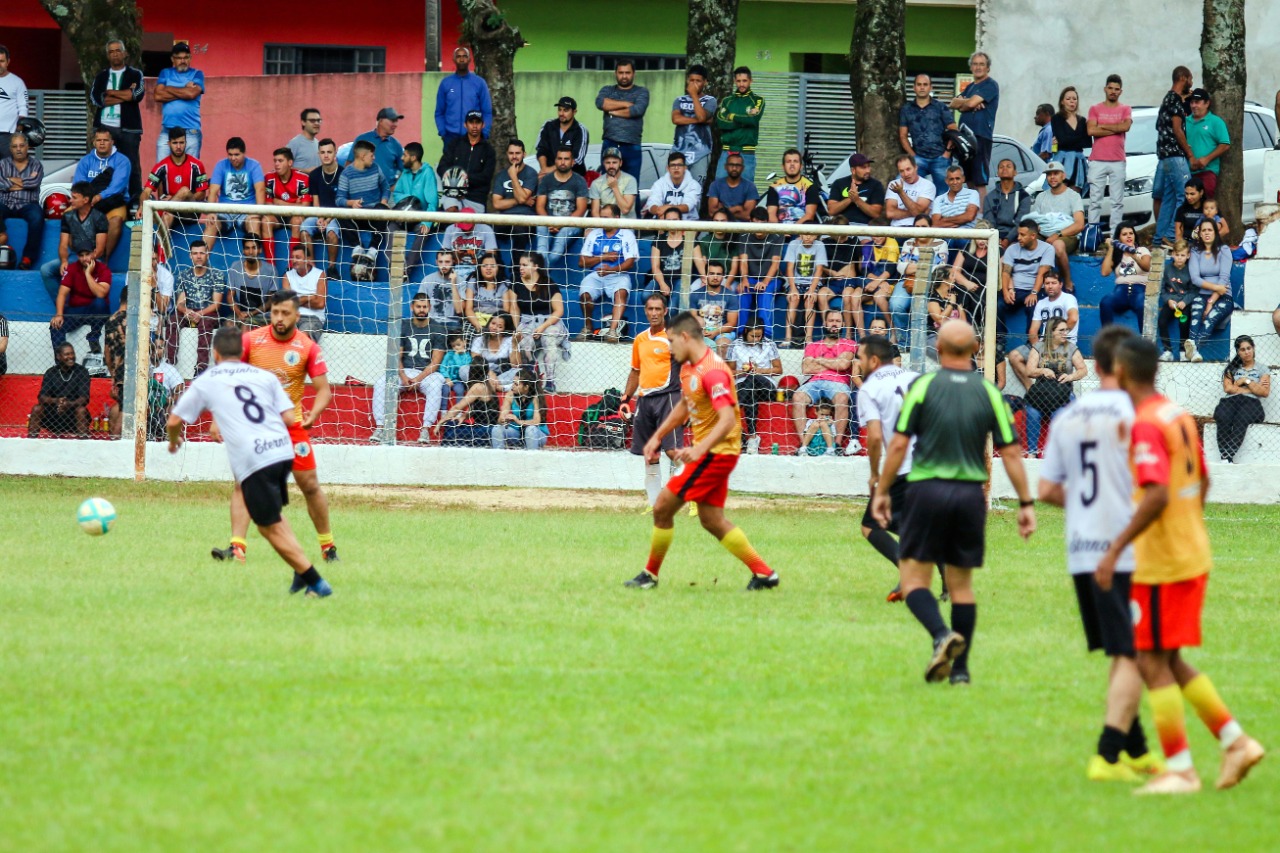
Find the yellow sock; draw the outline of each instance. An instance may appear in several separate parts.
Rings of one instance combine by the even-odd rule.
[[[1179,771],[1192,768],[1191,759],[1185,724],[1185,712],[1182,694],[1175,683],[1164,687],[1149,690],[1148,697],[1152,710],[1156,729],[1170,770]]]
[[[1219,737],[1223,746],[1227,746],[1241,733],[1229,710],[1219,695],[1214,685],[1206,674],[1201,673],[1182,688],[1182,694],[1195,710],[1200,718],[1215,736]]]
[[[239,546],[243,550],[247,550],[247,543],[245,538],[232,536],[229,543],[233,546]]]
[[[334,543],[334,538],[331,532],[318,534],[318,538],[320,546],[323,549],[333,545]]]
[[[674,528],[660,528],[655,526],[652,533],[650,554],[645,568],[646,572],[656,577],[674,536]]]
[[[746,535],[740,528],[734,527],[720,541],[723,547],[740,560],[756,575],[768,576],[773,572],[751,545]]]

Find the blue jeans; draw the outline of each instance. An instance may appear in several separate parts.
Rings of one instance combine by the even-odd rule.
[[[110,310],[106,299],[97,299],[90,304],[76,307],[68,306],[64,308],[64,320],[61,328],[50,327],[51,344],[55,350],[63,343],[71,332],[85,325],[89,325],[90,329],[87,339],[92,344],[100,343],[102,329],[110,315]]]
[[[541,426],[528,425],[522,426],[509,423],[501,425],[496,425],[490,428],[490,444],[493,449],[503,449],[514,446],[518,447],[522,446],[527,450],[539,450],[547,443],[548,435]]]
[[[1006,352],[1012,350],[1017,344],[1006,339],[1009,333],[1009,321],[1015,317],[1023,318],[1013,331],[1015,337],[1025,340],[1030,324],[1034,308],[1026,307],[1025,300],[1029,291],[1015,291],[1013,305],[1005,302],[1003,296],[997,296],[997,331],[1001,339],[1005,341]]]
[[[901,278],[896,282],[889,299],[890,317],[890,327],[895,340],[900,344],[909,342],[910,324],[910,314],[912,295],[907,292]]]
[[[559,263],[567,253],[569,242],[580,235],[582,229],[570,227],[560,228],[559,232],[553,236],[548,226],[538,226],[537,231],[537,252],[543,255],[548,272]]]
[[[940,156],[931,158],[923,157],[916,154],[915,161],[919,174],[923,177],[927,177],[932,180],[939,196],[949,190],[945,179],[947,168],[953,163],[950,158]]]
[[[61,281],[60,268],[61,262],[57,257],[39,266],[44,285],[50,297],[55,303]],[[70,256],[69,263],[77,262],[75,256]]]
[[[27,234],[23,250],[19,260],[34,264],[39,257],[44,229],[44,216],[42,208],[38,204],[30,203],[16,210],[5,208],[0,208],[5,218],[14,218],[21,219],[26,223]],[[0,231],[6,230],[0,227]]]
[[[1105,327],[1113,322],[1118,314],[1133,313],[1137,321],[1139,334],[1142,331],[1145,295],[1145,285],[1127,285],[1121,284],[1115,286],[1114,290],[1099,301],[1099,308],[1101,325]]]
[[[1207,297],[1201,294],[1195,296],[1190,307],[1191,316],[1190,337],[1198,345],[1205,339],[1225,326],[1234,308],[1234,304],[1231,294],[1227,293],[1221,296],[1210,311],[1206,314],[1204,308]]]
[[[642,149],[640,143],[623,143],[603,138],[601,150],[603,158],[603,151],[611,147],[617,147],[622,157],[622,170],[633,177],[638,183],[641,177],[642,161]],[[599,171],[604,172],[603,163],[601,163]]]
[[[490,441],[490,426],[481,424],[472,424],[451,422],[443,426],[441,446],[482,448],[491,446]]]
[[[775,310],[776,298],[781,283],[780,279],[772,279],[761,292],[744,285],[739,300],[738,336],[744,336],[747,325],[753,320],[758,320],[764,328],[766,337],[771,339],[775,337],[776,314],[781,313]],[[758,279],[748,279],[748,283],[752,285],[758,283]]]
[[[740,152],[744,162],[744,168],[741,176],[743,180],[754,185],[755,178],[756,158],[755,152]],[[726,178],[728,173],[725,167],[726,162],[729,151],[722,150],[718,161],[715,179]]]
[[[1190,177],[1189,162],[1184,156],[1159,159],[1152,183],[1152,198],[1161,200],[1160,212],[1156,225],[1155,238],[1173,240],[1175,236],[1175,215],[1184,198],[1185,183]]]

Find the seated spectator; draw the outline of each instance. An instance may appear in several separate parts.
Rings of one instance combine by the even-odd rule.
[[[898,157],[896,164],[898,171],[898,177],[890,181],[886,187],[884,216],[896,227],[910,226],[915,217],[929,213],[934,199],[937,193],[933,182],[918,175],[915,157],[905,154]]]
[[[439,195],[436,175],[435,171],[423,163],[424,151],[423,146],[418,142],[410,142],[405,147],[402,157],[403,167],[392,190],[391,205],[397,210],[434,211],[439,209]]]
[[[959,319],[967,322],[971,321],[950,279],[949,271],[940,268],[933,277],[932,289],[926,304],[928,316],[927,349],[931,357],[936,358],[936,343],[938,332],[944,322],[953,319]]]
[[[1110,242],[1101,264],[1100,274],[1105,278],[1114,274],[1115,286],[1112,292],[1102,297],[1099,303],[1100,319],[1103,326],[1113,323],[1118,315],[1131,312],[1136,318],[1139,334],[1143,326],[1147,274],[1151,265],[1151,255],[1149,249],[1137,246],[1136,232],[1132,225],[1121,223],[1115,236]]]
[[[970,242],[966,251],[958,252],[950,270],[951,279],[958,299],[971,318],[976,328],[984,328],[989,249],[987,239],[975,239]],[[975,222],[975,229],[985,229],[992,226],[985,220],[979,220]],[[988,193],[988,201],[997,196],[997,192]],[[1016,240],[1016,228],[1014,234]]]
[[[714,214],[724,212],[728,219],[735,221],[748,221],[751,213],[758,203],[758,192],[755,186],[743,177],[745,161],[742,154],[732,150],[725,155],[724,168],[725,176],[715,180],[707,189],[708,210],[714,220]]]
[[[311,194],[320,208],[336,208],[341,206],[337,200],[338,185],[344,168],[337,163],[335,142],[329,138],[321,139],[318,146],[320,166],[309,174]],[[312,242],[314,237],[321,235],[326,247],[326,274],[331,278],[338,278],[337,263],[340,228],[338,220],[325,217],[308,217],[303,222],[300,229],[303,242],[312,258],[316,257]]]
[[[144,201],[154,196],[160,200],[187,201],[205,201],[208,192],[210,177],[203,163],[198,159],[187,154],[187,143],[186,128],[172,126],[167,132],[169,155],[155,164],[141,189],[140,199]],[[165,227],[171,227],[176,214],[165,211],[160,214]],[[191,220],[190,216],[177,215],[178,221]]]
[[[77,364],[74,347],[65,341],[54,347],[55,364],[45,372],[36,404],[31,411],[28,422],[28,438],[38,438],[42,429],[56,435],[72,434],[77,438],[88,438],[90,420],[88,408],[91,382],[89,373],[84,366]]]
[[[8,243],[4,219],[9,218],[22,219],[26,224],[26,239],[18,260],[18,270],[30,270],[39,258],[44,231],[44,213],[40,203],[40,194],[44,171],[42,163],[29,155],[28,137],[19,131],[10,135],[8,156],[0,160],[0,246]]]
[[[152,252],[153,287],[153,301],[151,321],[151,330],[153,345],[164,347],[164,361],[170,363],[176,362],[178,349],[176,307],[174,298],[175,278],[168,265],[160,263],[160,252]]]
[[[650,265],[652,284],[650,291],[661,293],[669,305],[675,301],[677,293],[684,289],[684,268],[685,230],[667,229],[660,239],[654,239],[651,244]],[[660,218],[666,221],[678,221],[682,218],[679,210],[667,209]]]
[[[519,353],[513,349],[513,337],[509,319],[506,314],[495,314],[489,321],[483,334],[473,337],[470,348],[471,362],[467,376],[462,376],[461,369],[458,374],[463,380],[471,378],[470,373],[479,363],[483,363],[486,376],[493,391],[509,389],[515,377],[515,370],[519,363]],[[477,358],[483,360],[478,363]]]
[[[259,161],[247,157],[244,140],[239,137],[231,137],[226,145],[227,156],[216,164],[211,175],[207,197],[209,202],[237,205],[262,205],[266,204],[265,176]],[[246,235],[262,237],[261,217],[255,214],[211,213],[200,216],[204,228],[203,241],[211,254],[219,235],[241,227]]]
[[[96,127],[93,136],[93,148],[78,162],[72,181],[89,183],[93,186],[92,206],[106,217],[108,224],[105,261],[110,257],[119,241],[128,212],[128,188],[132,167],[128,158],[116,150],[110,131],[104,127]]]
[[[270,309],[268,300],[271,294],[280,289],[280,281],[273,268],[261,262],[261,244],[255,236],[245,236],[242,245],[242,258],[234,263],[227,274],[227,296],[225,306],[239,324],[249,328],[265,325],[269,320]]]
[[[120,437],[120,404],[123,399],[125,356],[127,340],[127,286],[120,289],[118,309],[107,321],[103,333],[103,359],[108,375],[111,380],[110,407],[108,414],[108,430],[113,437]]]
[[[280,147],[273,152],[273,172],[265,177],[264,186],[267,203],[274,206],[313,207],[317,206],[316,200],[311,196],[309,177],[302,172],[294,169],[293,153],[288,147]],[[268,265],[275,269],[275,234],[277,227],[289,228],[289,249],[300,242],[300,230],[305,217],[301,215],[268,215],[261,219],[263,254]]]
[[[852,383],[857,345],[854,341],[840,337],[843,319],[840,311],[829,311],[824,317],[824,340],[806,344],[801,369],[807,379],[793,394],[791,403],[793,424],[798,437],[803,435],[807,423],[806,410],[811,403],[830,402],[835,406],[834,438],[837,443],[845,438],[849,420],[853,389]],[[846,448],[846,453],[856,452],[858,445],[856,441],[850,441]],[[806,448],[802,443],[796,455],[804,455]]]
[[[540,178],[536,200],[537,215],[546,217],[557,218],[581,217],[586,214],[589,192],[585,179],[574,171],[574,152],[569,146],[562,146],[555,151],[554,169]],[[555,267],[567,253],[570,241],[581,234],[579,227],[547,225],[537,227],[537,253],[544,257],[549,267]]]
[[[657,179],[651,187],[645,212],[646,218],[665,219],[668,211],[676,211],[683,220],[698,220],[702,188],[698,181],[688,174],[684,154],[673,150],[668,156],[667,173]]]
[[[738,242],[734,234],[724,231],[713,230],[699,234],[695,242],[693,260],[694,268],[698,276],[705,277],[707,273],[707,266],[712,261],[720,261],[725,274],[724,285],[729,289],[737,293],[738,277]],[[722,208],[711,215],[712,222],[730,222],[730,215]]]
[[[911,299],[916,285],[916,277],[923,251],[926,247],[933,252],[928,277],[931,281],[935,273],[946,266],[948,255],[948,242],[942,238],[908,238],[902,242],[896,266],[897,279],[889,300],[893,328],[897,336],[896,341],[902,343],[907,340],[904,336],[909,332]],[[913,227],[928,228],[932,223],[929,215],[920,215],[913,222]],[[954,181],[956,174],[950,173],[947,178]]]
[[[1192,283],[1199,289],[1191,305],[1190,338],[1184,342],[1184,354],[1189,361],[1198,362],[1204,360],[1197,348],[1205,339],[1226,325],[1234,308],[1230,278],[1233,261],[1230,249],[1225,243],[1213,222],[1205,221],[1196,230],[1189,266]]]
[[[1205,199],[1205,191],[1203,183],[1199,177],[1192,177],[1185,182],[1184,189],[1184,201],[1178,208],[1175,214],[1175,239],[1183,239],[1194,245],[1196,240],[1197,228],[1203,216],[1203,207]]]
[[[402,321],[399,347],[398,390],[416,389],[423,397],[423,424],[419,442],[427,441],[429,431],[439,416],[445,384],[450,380],[443,365],[445,343],[443,328],[429,319],[430,302],[425,294],[417,293],[410,304],[411,317]],[[376,428],[370,438],[373,443],[389,443],[392,437],[385,427],[387,379],[385,374],[380,374],[373,384],[371,414]],[[471,361],[464,348],[462,355],[465,361]],[[456,367],[451,379],[457,379]],[[462,339],[457,337],[460,348]]]
[[[151,367],[148,383],[147,441],[164,441],[166,421],[176,400],[184,389],[185,383],[182,375],[177,366],[164,357],[164,349],[154,337],[149,352]],[[122,383],[119,387],[113,387],[113,399],[109,413],[109,426],[113,435],[119,437],[121,429],[121,404],[123,389]]]
[[[989,190],[983,205],[982,218],[999,231],[1002,251],[1015,241],[1018,224],[1031,212],[1031,197],[1021,183],[1016,180],[1016,167],[1012,160],[1006,158],[999,161],[997,168],[998,183]]]
[[[828,281],[827,286],[834,296],[840,299],[846,331],[854,329],[859,340],[864,332],[864,320],[861,308],[862,296],[862,283],[860,279],[857,260],[861,253],[861,241],[844,233],[824,239],[828,261],[827,266]],[[828,219],[828,224],[840,226],[849,224],[845,216],[838,214]]]
[[[432,429],[443,446],[464,447],[491,447],[491,429],[497,425],[499,409],[497,392],[492,388],[486,376],[484,359],[475,356],[468,371],[467,390],[445,413]]]
[[[100,356],[102,352],[100,340],[103,328],[110,314],[108,302],[111,286],[112,274],[105,262],[97,259],[92,249],[82,249],[77,255],[77,263],[68,266],[55,302],[55,314],[50,323],[51,343],[55,349],[65,341],[69,333],[87,324],[90,329],[87,338],[91,354]]]
[[[1032,322],[1028,332],[1029,344],[1034,345],[1040,342],[1040,331],[1050,319],[1057,317],[1065,319],[1068,330],[1068,339],[1073,344],[1077,344],[1079,328],[1079,305],[1075,296],[1065,292],[1060,278],[1055,270],[1047,270],[1044,275],[1042,296],[1038,299],[1032,314]]]
[[[489,190],[492,185],[496,168],[496,156],[493,147],[483,134],[485,124],[483,113],[477,109],[467,112],[465,120],[466,134],[446,144],[436,172],[441,178],[452,169],[460,169],[467,175],[465,198],[477,209],[483,211],[488,200]]]
[[[842,215],[850,222],[865,225],[883,216],[885,208],[885,187],[871,175],[872,160],[859,152],[849,156],[850,175],[832,183],[826,212],[831,216]]]
[[[464,316],[470,327],[468,334],[473,335],[484,330],[492,317],[500,313],[511,314],[515,309],[515,297],[499,259],[497,252],[490,251],[481,255],[474,280],[466,282],[464,294]]]
[[[767,191],[764,204],[769,213],[769,222],[799,224],[818,221],[817,210],[821,197],[819,187],[803,173],[803,162],[801,153],[793,148],[785,151],[782,158],[783,176],[772,182]]]
[[[1169,258],[1163,268],[1158,325],[1162,353],[1160,357],[1162,361],[1174,361],[1174,350],[1169,332],[1171,324],[1176,321],[1179,329],[1179,341],[1188,341],[1191,318],[1191,306],[1197,289],[1191,281],[1189,265],[1191,254],[1190,245],[1184,240],[1175,240]]]
[[[638,194],[638,187],[636,177],[622,171],[622,154],[617,147],[608,147],[603,152],[603,172],[589,187],[589,196],[591,216],[599,219],[603,206],[614,205],[618,211],[617,216],[624,218],[632,216],[636,209]]]
[[[796,315],[802,299],[804,304],[804,317],[803,340],[806,345],[812,342],[813,323],[820,307],[822,315],[826,315],[833,292],[823,284],[827,260],[825,246],[814,234],[803,234],[789,242],[783,258],[786,268],[788,310],[784,338],[778,345],[783,348],[790,348]]]
[[[219,312],[227,293],[227,284],[225,275],[222,271],[208,266],[208,248],[202,240],[195,240],[190,247],[191,266],[180,270],[176,277],[174,289],[176,302],[175,321],[177,325],[197,329],[197,346],[196,373],[202,372],[208,365],[213,334],[219,326]],[[170,335],[174,341],[178,341],[178,328],[173,328]]]
[[[727,354],[726,361],[734,372],[739,404],[742,412],[745,439],[744,452],[748,454],[759,454],[761,441],[758,432],[758,408],[761,403],[773,400],[776,396],[778,379],[783,373],[780,354],[776,346],[764,336],[764,328],[760,323],[754,322],[747,326],[745,332],[734,341]]]
[[[819,456],[837,454],[837,449],[833,421],[835,413],[835,407],[831,402],[824,400],[817,403],[815,417],[806,421],[804,430],[800,437],[798,455]]]
[[[535,206],[538,192],[539,176],[537,170],[524,163],[525,149],[523,140],[511,138],[506,147],[506,163],[496,171],[490,199],[491,209],[497,213],[529,216],[538,215]],[[526,226],[499,226],[498,235],[506,242],[508,264],[512,269],[517,266],[519,257],[530,250],[534,231]]]
[[[625,323],[623,318],[632,284],[631,272],[640,256],[634,232],[626,228],[592,228],[585,236],[579,260],[580,266],[590,271],[581,279],[579,291],[584,324],[577,340],[586,340],[596,334],[594,319],[594,301],[605,295],[612,302],[612,315],[609,327],[604,331],[603,339],[618,343],[624,331]],[[617,204],[610,203],[602,206],[599,212],[603,218],[617,220],[620,214]]]
[[[782,235],[768,233],[761,231],[745,235],[739,244],[738,271],[741,277],[738,334],[742,336],[748,323],[757,322],[764,326],[769,337],[775,327],[775,299],[781,284],[778,274],[785,249]],[[768,211],[757,206],[751,213],[750,217],[753,222],[768,222]]]
[[[1201,216],[1197,221],[1197,226],[1202,222],[1207,220],[1214,222],[1225,242],[1230,240],[1230,225],[1224,216],[1220,214],[1217,200],[1213,198],[1205,198],[1202,203]]]
[[[702,321],[704,334],[708,342],[722,358],[734,339],[737,322],[739,295],[726,286],[725,266],[721,260],[707,262],[705,276],[695,282],[690,298],[690,309],[699,315]]]
[[[545,405],[539,382],[534,372],[526,367],[516,372],[510,390],[503,399],[496,424],[490,430],[491,445],[494,449],[521,448],[528,450],[541,450],[549,439],[549,428],[544,421]]]
[[[108,229],[107,218],[90,204],[93,193],[92,185],[86,182],[78,182],[72,186],[69,199],[69,206],[61,218],[58,252],[58,258],[47,262],[41,266],[41,274],[51,300],[56,300],[61,283],[74,259],[83,251],[89,251],[98,259],[106,260],[106,236]]]
[[[1046,324],[1045,340],[1030,350],[1026,360],[1026,374],[1032,381],[1026,392],[1027,451],[1032,456],[1038,456],[1039,438],[1042,423],[1051,421],[1054,414],[1074,399],[1073,383],[1086,377],[1088,372],[1082,354],[1069,338],[1066,319],[1055,317]]]
[[[308,335],[315,343],[319,344],[325,323],[327,294],[327,275],[313,263],[303,246],[299,245],[292,249],[290,257],[290,268],[284,276],[284,289],[293,292],[299,299],[299,315],[296,328]]]
[[[1030,387],[1034,380],[1028,372],[1027,362],[1031,349],[1030,344],[1024,343],[1005,354],[1002,348],[997,347],[997,363],[1001,362],[1001,356],[1009,369],[1005,373],[1005,381],[999,386],[1003,393],[1004,399],[1013,412],[1025,411],[1025,390]],[[1024,419],[1024,434],[1026,429]]]
[[[456,255],[450,250],[442,249],[436,254],[436,271],[425,276],[418,286],[419,292],[426,296],[430,304],[429,316],[434,321],[441,324],[445,333],[454,334],[462,332],[462,317],[465,311],[465,294],[470,286],[470,279],[459,274],[455,268]]]
[[[1068,256],[1078,250],[1079,236],[1085,226],[1085,215],[1080,194],[1065,184],[1065,173],[1062,164],[1055,161],[1048,164],[1044,173],[1048,188],[1038,194],[1032,202],[1030,219],[1034,220],[1045,243],[1052,247],[1056,266],[1061,275],[1065,289],[1069,292],[1074,292]]]
[[[389,209],[390,186],[386,177],[375,161],[375,147],[369,140],[360,139],[353,145],[351,162],[339,175],[336,199],[338,206],[356,209]],[[376,253],[382,246],[385,225],[365,220],[344,220],[339,224],[344,239],[359,246],[360,257],[353,253],[351,278],[372,277],[370,273],[358,277],[356,267],[376,259]]]
[[[948,191],[935,197],[930,209],[932,226],[938,228],[971,228],[981,209],[982,201],[977,191],[964,185],[964,168],[955,164],[947,168],[946,179]],[[961,248],[965,241],[960,241],[954,248]]]
[[[439,369],[445,387],[448,388],[454,399],[459,399],[466,393],[466,378],[473,360],[464,335],[453,335],[448,338],[449,351],[445,353]],[[432,418],[434,422],[435,415],[433,413]]]
[[[863,281],[862,306],[872,305],[884,320],[890,337],[894,340],[894,332],[891,325],[893,307],[890,302],[898,286],[897,265],[900,255],[900,248],[896,238],[876,235],[870,241],[861,243],[861,257],[859,263]]]
[[[454,222],[446,228],[441,239],[441,249],[453,250],[455,261],[455,270],[460,277],[466,279],[474,277],[479,258],[486,253],[496,253],[498,248],[496,234],[492,226],[483,223],[463,222]],[[453,200],[445,199],[446,206]]]
[[[1008,334],[1010,320],[1018,316],[1022,317],[1021,323],[1013,332],[1017,335],[1024,335],[1029,328],[1033,311],[1042,290],[1044,277],[1053,268],[1054,250],[1048,243],[1039,240],[1039,229],[1034,219],[1030,217],[1019,225],[1017,242],[1006,251],[1001,259],[1002,287],[1002,298],[997,304],[997,321],[999,333],[1002,337]]]
[[[1234,342],[1235,355],[1228,363],[1222,375],[1223,397],[1215,407],[1214,420],[1217,426],[1217,444],[1222,461],[1232,464],[1244,440],[1249,425],[1263,422],[1265,418],[1260,398],[1269,396],[1270,376],[1266,369],[1258,365],[1255,359],[1256,351],[1253,339],[1246,335],[1239,335]]]
[[[536,362],[544,383],[543,388],[547,393],[554,393],[556,369],[564,353],[568,352],[568,330],[563,320],[564,304],[560,286],[551,281],[546,269],[544,257],[537,253],[530,253],[521,257],[519,264],[519,277],[513,287],[516,296],[517,316],[516,346],[523,364]]]

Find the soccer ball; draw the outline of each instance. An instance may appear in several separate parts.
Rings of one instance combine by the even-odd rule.
[[[110,502],[101,498],[88,498],[80,505],[77,514],[77,522],[86,533],[92,536],[104,535],[109,531],[116,520],[116,511]]]

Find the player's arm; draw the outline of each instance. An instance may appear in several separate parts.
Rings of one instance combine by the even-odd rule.
[[[1038,501],[1059,507],[1065,507],[1065,490],[1063,484],[1051,482],[1042,476],[1038,483]]]
[[[640,371],[638,367],[632,367],[626,381],[621,401],[625,404],[630,402],[638,389],[640,375]]]
[[[327,379],[327,374],[319,374],[311,378],[314,391],[314,398],[311,410],[303,416],[301,426],[305,429],[310,429],[330,403],[332,399],[332,393],[330,385]]]
[[[713,404],[719,403],[720,398],[725,401],[716,407],[716,423],[704,439],[690,447],[683,448],[677,451],[677,458],[682,460],[687,464],[692,464],[707,454],[717,443],[725,438],[738,423],[738,414],[729,397],[718,398],[713,398]]]
[[[889,442],[887,455],[882,463],[879,479],[876,485],[877,501],[883,496],[886,500],[896,472],[900,469],[910,442],[910,438],[907,434],[900,432],[895,432],[893,439]]]
[[[1134,425],[1131,439],[1132,453],[1135,464],[1135,485],[1142,489],[1142,494],[1129,523],[1113,540],[1108,550],[1099,561],[1095,571],[1095,577],[1101,589],[1110,590],[1116,563],[1122,551],[1158,518],[1169,503],[1169,478],[1170,460],[1164,437],[1156,426],[1139,422]],[[1207,494],[1207,478],[1202,478],[1201,495]],[[1202,460],[1201,465],[1202,472],[1206,470]]]
[[[883,428],[879,419],[875,419],[867,422],[865,426],[867,433],[867,446],[868,458],[871,474],[869,485],[874,490],[880,476],[881,469],[881,460],[884,450]]]
[[[1022,450],[1019,442],[1015,441],[1000,448],[998,452],[1002,460],[1006,475],[1015,489],[1020,505],[1018,517],[1019,532],[1025,540],[1035,531],[1034,501],[1032,497],[1027,476],[1022,457]]]

